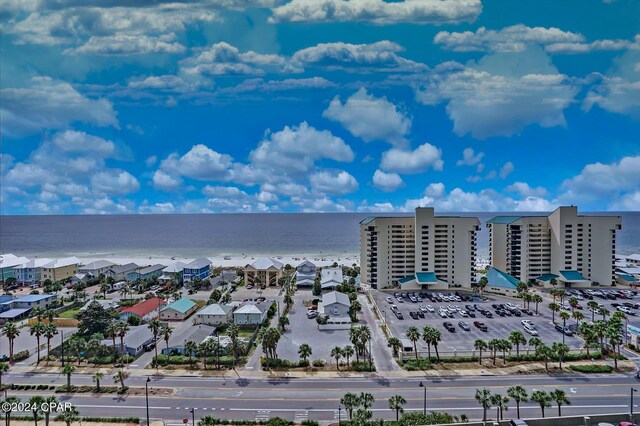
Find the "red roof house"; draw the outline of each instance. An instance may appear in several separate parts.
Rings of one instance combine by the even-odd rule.
[[[130,316],[136,316],[142,319],[146,319],[157,315],[159,311],[160,307],[164,305],[164,300],[158,297],[154,297],[149,299],[142,301],[132,306],[121,309],[120,314],[120,319],[123,320]]]

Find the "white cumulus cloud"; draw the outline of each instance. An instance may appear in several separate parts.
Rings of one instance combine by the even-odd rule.
[[[345,195],[353,192],[357,190],[359,185],[356,179],[352,175],[345,171],[320,171],[310,176],[310,182],[314,190],[321,193],[331,195]]]
[[[379,189],[385,192],[392,192],[404,186],[404,183],[401,177],[396,173],[386,173],[378,169],[375,172],[372,179],[375,186]]]
[[[431,168],[440,172],[443,168],[444,163],[442,159],[442,150],[428,143],[419,146],[414,150],[407,150],[394,148],[383,153],[380,166],[382,170],[396,172],[404,174],[415,174],[424,172]]]

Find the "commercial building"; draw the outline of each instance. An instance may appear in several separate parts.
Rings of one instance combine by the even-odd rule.
[[[42,280],[44,281],[48,279],[54,282],[68,279],[75,275],[78,271],[79,265],[82,262],[76,257],[68,257],[66,258],[58,259],[42,267]]]
[[[402,285],[407,287],[436,288],[444,286],[470,288],[475,279],[476,234],[480,229],[480,223],[477,217],[445,216],[435,216],[434,209],[418,207],[415,211],[415,216],[391,217],[369,217],[360,222],[361,279],[363,284],[369,284],[374,288],[389,288]],[[415,273],[424,273],[433,278],[433,282],[418,281]]]
[[[535,282],[545,285],[551,285],[552,281],[557,285],[571,287],[583,287],[595,284],[609,286],[616,281],[615,264],[616,231],[621,230],[621,216],[594,216],[578,215],[577,206],[564,206],[557,209],[547,216],[497,216],[486,222],[490,232],[490,253],[492,266],[501,270],[523,282]]]

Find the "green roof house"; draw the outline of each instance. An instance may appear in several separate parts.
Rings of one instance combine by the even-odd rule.
[[[167,305],[161,309],[160,314],[160,320],[169,321],[173,320],[176,321],[182,321],[188,317],[197,310],[198,306],[193,300],[182,298]]]

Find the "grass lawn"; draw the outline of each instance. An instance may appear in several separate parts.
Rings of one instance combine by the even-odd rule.
[[[240,329],[239,330],[239,337],[242,337],[247,338],[251,337],[255,330],[256,329],[246,329],[242,328]]]
[[[61,318],[63,318],[74,319],[76,314],[79,312],[80,308],[75,308],[77,309],[72,309],[61,313],[61,314],[57,315]]]

